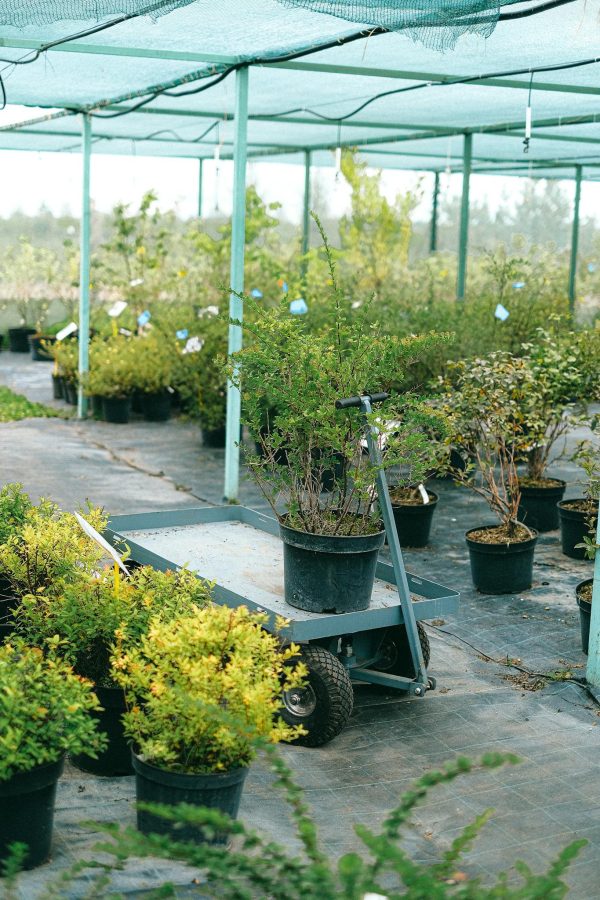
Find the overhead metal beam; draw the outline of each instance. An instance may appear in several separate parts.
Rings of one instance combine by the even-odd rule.
[[[198,51],[181,51],[164,48],[148,48],[89,43],[78,41],[72,41],[44,49],[48,44],[48,40],[18,38],[14,39],[6,38],[0,38],[0,47],[13,49],[59,53],[78,53],[86,55],[97,55],[191,62],[209,62],[230,65],[240,61],[239,56],[212,53],[205,53]]]
[[[464,137],[463,166],[463,177],[460,218],[457,282],[457,300],[464,301],[466,286],[466,277],[468,246],[469,212],[469,197],[472,154],[472,135],[467,133]]]
[[[575,166],[575,190],[572,227],[571,244],[569,276],[569,310],[572,316],[575,309],[577,265],[579,236],[580,203],[581,193],[582,171],[582,165]]]
[[[231,290],[229,308],[230,319],[241,321],[243,317],[243,304],[238,295],[244,291],[244,261],[245,239],[247,135],[248,90],[249,72],[247,67],[236,70],[236,117],[234,149],[234,167],[230,279]],[[227,386],[227,402],[224,499],[232,503],[238,501],[240,448],[241,398],[239,389],[229,380]],[[242,325],[229,324],[228,353],[230,357],[242,348]]]
[[[86,376],[89,370],[89,313],[90,279],[90,180],[91,145],[92,130],[89,116],[83,115],[82,120],[82,202],[80,234],[80,270],[79,303],[78,360],[78,395],[77,414],[79,419],[85,418],[87,414],[87,397],[84,391]]]
[[[499,87],[524,90],[529,90],[529,78],[521,80],[501,77],[478,78],[477,75],[438,73],[409,70],[398,70],[387,68],[354,66],[300,61],[285,61],[271,64],[268,68],[278,68],[297,71],[374,77],[440,84],[451,84],[458,81],[462,85]],[[590,94],[600,94],[600,88],[586,85],[568,85],[551,82],[541,82],[535,81],[535,90]]]

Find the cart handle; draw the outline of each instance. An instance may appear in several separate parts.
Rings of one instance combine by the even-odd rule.
[[[359,396],[336,400],[335,405],[336,409],[346,409],[354,407],[360,408],[362,399],[363,398]],[[371,404],[383,402],[390,396],[388,392],[381,392],[377,393],[362,395],[369,399]]]

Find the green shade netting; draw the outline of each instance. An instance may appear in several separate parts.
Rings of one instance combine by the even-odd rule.
[[[392,31],[405,31],[413,38],[434,49],[440,50],[452,48],[463,34],[470,32],[489,38],[497,24],[502,6],[514,4],[520,0],[278,0],[283,6],[303,8],[312,12],[325,14],[372,27],[383,28]]]
[[[109,16],[122,16],[131,17],[147,15],[154,19],[190,4],[195,0],[89,0],[85,3],[80,0],[1,0],[0,5],[0,25],[7,25],[22,28],[32,25],[44,25],[64,20],[73,21],[93,20],[98,21]]]

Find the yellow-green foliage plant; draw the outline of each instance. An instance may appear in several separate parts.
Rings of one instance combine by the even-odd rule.
[[[98,576],[89,575],[80,577],[75,583],[65,584],[60,593],[40,591],[25,596],[15,612],[15,628],[27,642],[58,653],[70,663],[78,674],[87,678],[100,687],[115,686],[109,663],[117,639],[121,648],[137,643],[147,631],[151,619],[155,622],[173,621],[207,605],[210,601],[210,586],[188,570],[158,572],[149,567],[140,567],[116,585],[111,570],[106,570]]]
[[[97,733],[95,720],[89,713],[100,708],[97,699],[91,690],[91,684],[74,673],[70,666],[61,659],[46,657],[39,648],[28,647],[17,640],[0,647],[0,782],[44,764],[58,761],[66,752],[77,753],[84,752],[94,756],[103,746],[104,738]]]
[[[218,773],[248,766],[254,757],[256,739],[272,743],[292,739],[302,732],[285,724],[279,716],[281,692],[299,685],[306,674],[303,664],[292,665],[300,649],[293,644],[283,649],[278,637],[265,631],[267,617],[242,607],[231,609],[224,606],[211,606],[172,622],[153,621],[139,643],[116,654],[113,665],[115,679],[125,690],[129,709],[124,717],[125,729],[145,762],[167,770],[190,774]]]
[[[10,583],[13,593],[18,597],[43,591],[56,594],[66,585],[78,582],[84,574],[95,570],[103,556],[102,549],[85,534],[73,514],[60,511],[56,504],[48,500],[42,500],[39,505],[27,511],[24,524],[19,534],[12,534],[4,544],[0,545],[0,568]],[[95,529],[101,532],[106,526],[107,518],[102,510],[91,507],[84,512],[84,516]]]

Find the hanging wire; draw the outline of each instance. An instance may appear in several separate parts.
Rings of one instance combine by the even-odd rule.
[[[524,147],[523,151],[526,155],[529,150],[532,126],[532,114],[531,101],[534,72],[532,70],[530,78],[528,96],[526,109],[525,132],[525,137],[523,143]]]

